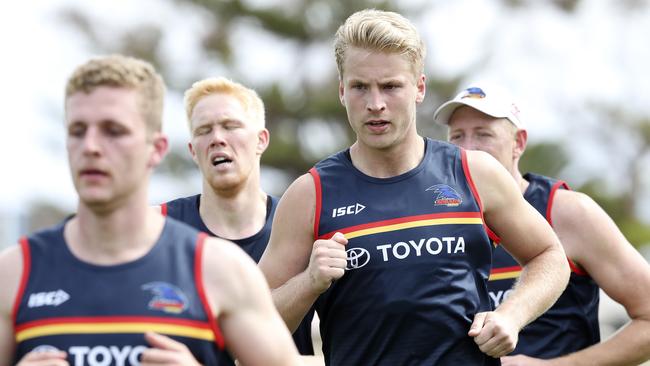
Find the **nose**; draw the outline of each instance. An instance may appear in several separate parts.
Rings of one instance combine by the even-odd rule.
[[[211,136],[210,147],[221,146],[225,146],[226,144],[224,137],[225,134],[221,130],[220,128],[213,128]]]
[[[386,108],[386,104],[381,91],[375,88],[371,88],[370,92],[367,95],[367,103],[366,101],[368,111],[374,113],[383,112]]]
[[[83,151],[84,155],[98,155],[100,150],[99,131],[95,128],[89,128],[86,132],[83,137]]]

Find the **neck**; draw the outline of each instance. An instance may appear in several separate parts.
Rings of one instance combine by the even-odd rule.
[[[529,185],[529,183],[525,178],[524,180],[523,176],[518,169],[518,168],[515,167],[513,172],[511,173],[518,185],[522,194],[524,194]]]
[[[114,265],[128,262],[138,259],[150,251],[160,236],[164,223],[164,218],[155,210],[149,207],[145,199],[140,197],[112,210],[99,210],[79,202],[77,215],[66,225],[64,233],[65,239],[72,253],[82,261],[100,265]]]
[[[395,146],[385,149],[377,149],[366,146],[357,142],[351,146],[350,151],[353,165],[362,172],[367,175],[378,178],[389,178],[403,174],[413,169],[419,165],[424,156],[424,139],[415,133],[411,138],[406,139]]]
[[[234,240],[247,238],[254,235],[262,229],[266,222],[266,215],[267,195],[262,190],[259,183],[259,178],[247,179],[250,183],[242,185],[239,189],[224,191],[215,190],[204,181],[203,191],[200,200],[199,214],[206,226],[217,236],[227,239]]]

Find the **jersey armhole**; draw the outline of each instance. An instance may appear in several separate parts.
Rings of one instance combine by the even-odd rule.
[[[22,301],[29,277],[31,269],[31,255],[29,243],[27,237],[21,237],[19,242],[21,249],[23,261],[23,266],[20,281],[19,287],[15,298],[12,310],[12,322],[15,329],[16,323],[19,307]]]
[[[555,195],[558,189],[572,190],[571,189],[566,182],[560,180],[555,183],[550,189],[546,212],[546,219],[550,226],[553,227],[552,214],[552,209],[554,202]],[[576,262],[567,256],[567,260],[569,265],[572,272],[580,276],[589,276],[589,274]]]
[[[312,167],[309,171],[310,175],[313,177],[315,189],[315,198],[316,204],[313,221],[313,236],[314,240],[317,240],[319,235],[320,218],[322,207],[322,190],[320,178],[319,174],[316,168]]]
[[[553,226],[552,217],[552,209],[554,202],[555,195],[558,189],[561,188],[567,190],[571,190],[566,182],[562,181],[557,181],[551,188],[549,194],[549,198],[547,203],[546,214],[546,219],[548,223],[552,226]]]
[[[499,244],[501,240],[499,236],[491,230],[486,223],[484,218],[483,205],[471,175],[468,165],[467,161],[466,150],[460,147],[461,159],[462,165],[465,176],[471,191],[479,207],[481,218],[485,230],[488,236],[493,242],[495,246]]]
[[[203,252],[205,241],[208,236],[206,233],[201,232],[197,239],[195,254],[194,273],[197,292],[207,316],[209,325],[215,336],[215,343],[220,350],[223,350],[225,346],[225,341],[219,326],[218,321],[211,309],[205,290],[203,279],[203,268],[202,264]]]

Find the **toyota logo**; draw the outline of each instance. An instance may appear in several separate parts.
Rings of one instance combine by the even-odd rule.
[[[360,268],[364,266],[369,262],[370,258],[370,254],[366,249],[362,248],[351,248],[346,251],[347,257],[347,262],[346,269],[349,270],[356,269]]]

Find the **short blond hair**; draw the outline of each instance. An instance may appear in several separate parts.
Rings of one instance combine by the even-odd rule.
[[[239,100],[246,112],[253,122],[258,124],[262,129],[265,125],[265,109],[263,101],[254,90],[246,87],[241,84],[223,77],[211,77],[196,82],[184,93],[185,107],[189,127],[191,131],[191,117],[195,107],[202,98],[214,94],[224,94],[232,96]]]
[[[139,96],[139,106],[149,132],[158,132],[162,130],[162,117],[164,101],[165,85],[161,76],[150,63],[140,59],[119,55],[110,55],[93,58],[77,67],[69,78],[66,86],[65,95],[66,100],[72,95],[79,92],[90,93],[97,88],[104,86],[135,89]]]
[[[354,13],[339,27],[335,35],[334,48],[339,77],[343,76],[343,64],[348,48],[355,47],[376,51],[398,53],[405,56],[411,63],[416,77],[424,72],[424,60],[426,53],[426,48],[417,30],[410,21],[398,13],[373,9],[366,9]]]

